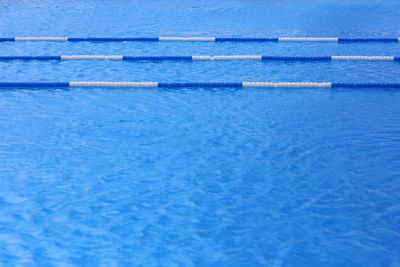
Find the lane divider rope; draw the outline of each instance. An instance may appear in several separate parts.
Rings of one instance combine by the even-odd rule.
[[[400,82],[396,83],[357,83],[323,82],[168,82],[165,83],[161,82],[117,82],[95,81],[73,81],[69,82],[0,82],[0,88],[24,88],[28,87],[33,88],[53,88],[76,87],[141,87],[166,88],[204,87],[229,88],[256,87],[271,88],[400,88]]]
[[[254,55],[218,55],[212,56],[208,55],[182,56],[133,56],[111,55],[62,55],[58,56],[0,56],[0,61],[21,60],[37,60],[41,61],[54,60],[113,60],[136,61],[142,61],[146,60],[151,61],[163,61],[167,60],[172,61],[219,60],[252,60],[275,61],[320,61],[343,60],[385,61],[400,61],[400,57],[390,56],[276,56]]]
[[[60,41],[83,42],[114,42],[137,41],[149,41],[153,42],[164,41],[195,41],[218,42],[400,42],[400,38],[397,37],[393,38],[349,38],[327,37],[0,37],[0,42],[30,41]]]

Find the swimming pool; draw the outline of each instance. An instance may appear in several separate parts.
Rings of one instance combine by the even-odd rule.
[[[23,265],[188,266],[290,266],[294,265],[307,266],[394,266],[400,264],[399,201],[400,155],[400,93],[399,89],[291,88],[29,88],[0,90],[0,263],[6,266]],[[75,1],[14,1],[0,1],[0,36],[90,36],[123,37],[141,36],[312,37],[399,37],[399,1],[315,1],[167,1]],[[400,63],[375,61],[288,62],[284,61],[116,61],[108,60],[34,61],[0,61],[0,82],[107,81],[207,82],[234,81],[307,82],[400,82]],[[371,56],[400,56],[400,43],[322,43],[142,42],[1,42],[0,56],[27,55],[243,55],[302,56],[358,55]]]

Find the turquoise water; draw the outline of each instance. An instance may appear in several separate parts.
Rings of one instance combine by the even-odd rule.
[[[0,90],[0,265],[8,266],[308,266],[400,266],[400,182],[400,92],[396,90],[356,89],[272,89],[254,88],[232,89],[147,89],[78,88],[69,90]],[[398,37],[400,16],[398,1],[273,1],[55,1],[8,1],[0,1],[0,36],[65,36],[74,37],[97,36],[255,36]],[[34,61],[0,62],[0,81],[62,81],[79,80],[130,81],[215,81],[400,82],[400,64],[396,62],[271,62],[249,61],[198,62]],[[400,55],[400,44],[392,43],[204,43],[200,42],[108,43],[9,42],[0,44],[0,55],[58,55],[89,54],[152,55],[212,55],[235,54],[291,55]]]

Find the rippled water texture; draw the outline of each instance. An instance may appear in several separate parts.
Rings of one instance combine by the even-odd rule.
[[[192,266],[400,266],[400,94],[399,90],[291,89],[147,89],[78,88],[69,90],[0,90],[0,266]],[[400,1],[327,1],[323,0],[293,1],[208,1],[48,0],[1,0],[0,5],[0,36],[66,36],[75,37],[98,36],[257,36],[399,37]],[[270,62],[248,61],[200,62],[128,62],[106,61],[30,62],[0,62],[0,81],[59,81],[82,80],[135,81],[211,81],[400,82],[400,62]],[[392,43],[206,43],[202,42],[116,43],[9,42],[0,44],[0,55],[120,54],[125,55],[190,55],[253,54],[276,55],[383,55],[400,56],[400,44]]]

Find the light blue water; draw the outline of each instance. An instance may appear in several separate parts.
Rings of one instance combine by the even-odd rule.
[[[80,88],[71,90],[0,90],[0,265],[5,266],[262,266],[400,266],[400,92],[396,90],[292,89],[141,89]],[[110,1],[2,0],[0,4],[0,36],[68,36],[72,37],[97,36],[111,37],[132,36],[267,36],[399,37],[400,1],[288,1],[139,1],[117,0]],[[392,62],[270,62],[245,61],[207,62],[125,62],[103,61],[34,62],[0,62],[0,81],[59,81],[82,80],[134,81],[270,81],[400,82],[400,64]],[[258,54],[273,55],[400,55],[400,44],[274,43],[92,43],[21,42],[0,44],[0,55],[120,54],[128,55]]]

